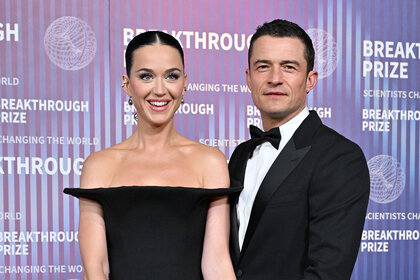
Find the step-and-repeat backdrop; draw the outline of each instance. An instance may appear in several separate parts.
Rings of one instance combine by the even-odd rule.
[[[359,144],[365,152],[371,175],[371,196],[358,258],[352,279],[420,279],[420,194],[419,190],[420,70],[420,3],[416,0],[357,0],[353,1],[315,0],[256,1],[220,0],[206,1],[184,0],[171,1],[107,0],[0,0],[0,279],[82,279],[82,269],[78,245],[78,200],[62,194],[63,187],[78,187],[83,160],[91,153],[118,143],[134,131],[133,113],[121,88],[121,76],[124,72],[124,50],[130,39],[138,33],[153,29],[164,30],[177,38],[184,46],[186,69],[189,80],[185,102],[176,113],[176,125],[181,134],[202,143],[219,148],[228,158],[238,144],[249,138],[248,125],[261,125],[259,112],[253,105],[245,80],[249,39],[258,25],[276,18],[288,19],[299,24],[311,35],[316,51],[316,65],[320,78],[317,86],[308,96],[308,107],[317,110],[325,123]]]

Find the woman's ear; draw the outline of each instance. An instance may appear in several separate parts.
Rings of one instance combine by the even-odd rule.
[[[128,96],[132,96],[131,95],[129,88],[129,79],[127,75],[122,75],[121,79],[123,91],[124,90]]]

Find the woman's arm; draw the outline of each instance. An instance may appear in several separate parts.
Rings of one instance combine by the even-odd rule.
[[[207,217],[205,236],[203,249],[202,264],[202,271],[205,280],[220,279],[228,280],[231,279],[236,279],[231,260],[229,250],[229,233],[230,227],[229,220],[229,206],[227,197],[214,198],[210,204]],[[229,187],[229,177],[226,159],[220,151],[215,151],[206,159],[205,166],[204,181],[205,188],[218,188]]]
[[[108,273],[109,273],[107,252],[105,226],[102,208],[98,202],[80,197],[79,202],[79,244],[84,271],[84,280],[99,280],[108,279]],[[82,172],[81,181],[81,188],[90,188],[100,186],[103,177],[97,174],[96,170],[103,170],[101,166],[103,162],[100,162],[100,156],[93,154],[85,161]]]

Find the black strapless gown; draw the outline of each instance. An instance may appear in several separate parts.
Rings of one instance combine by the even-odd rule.
[[[240,193],[241,188],[207,189],[182,187],[138,186],[129,186],[127,187],[97,188],[91,189],[65,188],[64,193],[97,201],[102,205],[105,219],[108,254],[110,270],[110,279],[115,280],[153,279],[160,280],[169,279],[178,280],[189,280],[202,279],[201,262],[206,221],[209,204],[211,197]]]

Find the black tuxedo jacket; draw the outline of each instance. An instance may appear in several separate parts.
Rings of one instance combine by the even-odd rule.
[[[236,209],[237,198],[231,202],[231,229],[230,246],[232,259],[238,279],[262,280],[279,279],[289,280],[300,279],[310,279],[337,280],[350,278],[357,255],[367,207],[370,189],[369,173],[364,155],[357,145],[331,129],[323,125],[316,112],[311,111],[309,116],[302,123],[276,159],[262,182],[254,202],[242,249],[239,251],[238,234],[238,225]],[[238,146],[232,155],[229,164],[229,169],[232,185],[243,185],[245,171],[250,152],[250,142],[247,141]]]

